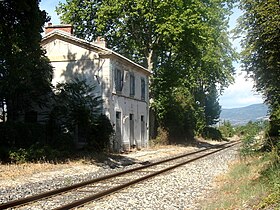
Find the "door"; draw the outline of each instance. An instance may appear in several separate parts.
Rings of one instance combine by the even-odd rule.
[[[145,124],[144,117],[145,116],[141,115],[141,146],[144,147],[145,145]]]
[[[132,114],[129,115],[130,129],[130,147],[133,147],[135,145],[134,138],[134,115]]]
[[[116,112],[116,125],[115,130],[116,134],[115,139],[113,143],[113,147],[114,151],[120,151],[121,149],[121,112]]]

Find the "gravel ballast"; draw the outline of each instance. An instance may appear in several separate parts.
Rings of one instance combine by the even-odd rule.
[[[181,167],[169,172],[121,191],[95,202],[86,205],[81,209],[201,209],[201,201],[215,188],[214,181],[215,177],[224,173],[228,170],[228,164],[232,161],[237,158],[237,149],[234,147]],[[40,181],[30,182],[24,181],[21,183],[17,179],[18,185],[10,187],[8,186],[0,188],[0,203],[24,197],[51,189],[54,189],[74,183],[118,171],[138,166],[137,162],[145,160],[150,161],[155,161],[165,157],[169,157],[168,153],[172,155],[198,149],[196,148],[178,148],[173,148],[135,152],[125,156],[125,161],[118,160],[119,161],[110,160],[110,164],[107,163],[99,166],[88,166],[79,171],[72,174],[66,171],[66,174],[62,171],[52,172],[52,176],[41,175]],[[128,165],[126,161],[133,158],[134,164]],[[44,209],[51,209],[51,206],[44,206]]]
[[[230,162],[235,160],[238,156],[236,147],[234,147],[212,155],[178,168],[163,175],[158,176],[148,181],[136,185],[128,189],[123,190],[106,198],[85,206],[81,209],[119,209],[135,209],[164,209],[168,210],[177,209],[201,209],[203,204],[204,207],[206,203],[202,203],[208,194],[212,193],[215,188],[214,181],[216,177],[227,172],[228,168]]]

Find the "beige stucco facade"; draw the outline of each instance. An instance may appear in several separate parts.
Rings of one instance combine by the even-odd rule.
[[[96,94],[102,97],[103,101],[103,112],[110,120],[115,130],[115,135],[112,141],[112,147],[118,151],[131,149],[133,147],[144,147],[148,146],[149,120],[149,89],[148,85],[150,72],[141,66],[122,56],[104,47],[104,43],[90,43],[75,37],[69,33],[56,29],[45,35],[42,41],[42,47],[46,50],[46,54],[54,68],[54,74],[52,82],[54,86],[60,82],[66,82],[76,77],[86,79],[89,84],[95,85]]]

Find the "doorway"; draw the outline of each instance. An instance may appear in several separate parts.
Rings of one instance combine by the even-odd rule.
[[[115,133],[116,131],[115,139],[113,143],[113,150],[116,151],[120,151],[121,149],[121,112],[118,112],[117,110],[116,115],[116,122]]]
[[[144,117],[145,116],[141,115],[141,146],[144,147],[145,145],[145,124]]]
[[[130,138],[129,136],[130,142],[130,147],[133,148],[131,147],[135,146],[134,137],[134,115],[132,114],[129,115],[130,129]]]

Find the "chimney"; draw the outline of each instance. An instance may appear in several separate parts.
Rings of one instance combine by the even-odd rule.
[[[106,48],[106,42],[104,38],[99,36],[98,36],[96,40],[95,39],[94,44],[104,48]]]
[[[48,23],[48,24],[45,28],[45,34],[47,34],[55,30],[60,30],[65,32],[71,34],[73,33],[73,29],[72,25],[68,24],[52,25],[52,23]]]

